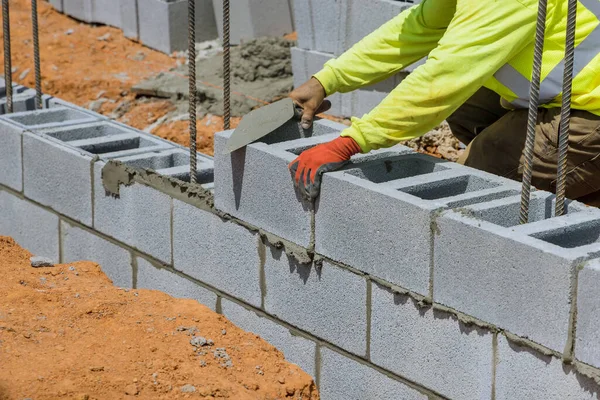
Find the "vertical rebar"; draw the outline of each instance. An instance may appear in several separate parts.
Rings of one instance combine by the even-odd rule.
[[[231,108],[231,81],[230,58],[230,0],[223,0],[223,66],[224,86],[223,96],[224,118],[224,130],[230,130]]]
[[[39,43],[38,21],[37,6],[37,0],[32,0],[32,30],[33,40],[34,62],[35,78],[36,100],[36,109],[43,109],[42,100],[41,75]]]
[[[9,0],[2,0],[3,29],[4,53],[4,75],[6,87],[6,107],[7,113],[12,113],[13,109],[12,86],[12,76],[11,53],[10,28],[9,13]]]
[[[195,0],[188,0],[188,22],[189,26],[188,33],[188,54],[189,76],[189,119],[190,141],[190,183],[196,183],[197,155],[196,151],[197,145],[197,140],[196,136],[197,132],[196,119],[196,73],[195,22]]]
[[[543,47],[544,46],[547,6],[547,0],[539,0],[538,13],[536,28],[533,67],[530,90],[529,108],[526,139],[524,151],[524,160],[522,186],[520,214],[520,223],[524,224],[528,222],[530,197],[533,168],[533,157],[537,120],[539,101]]]
[[[577,0],[569,0],[568,6],[567,24],[565,46],[565,61],[563,81],[563,88],[560,125],[558,139],[557,183],[556,186],[556,195],[555,216],[564,215],[565,211],[566,178],[567,168],[567,157],[570,126],[571,98],[574,63],[575,45],[576,17],[577,9]]]

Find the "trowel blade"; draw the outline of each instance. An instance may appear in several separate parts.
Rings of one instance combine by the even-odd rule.
[[[238,126],[232,134],[227,143],[226,153],[230,153],[251,143],[267,135],[283,125],[295,116],[295,106],[291,98],[287,98],[252,111],[243,117]]]

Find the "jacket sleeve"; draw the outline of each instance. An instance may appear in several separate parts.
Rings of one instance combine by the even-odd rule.
[[[406,10],[386,23],[359,42],[341,56],[326,63],[321,71],[314,75],[324,87],[328,95],[338,92],[345,93],[384,80],[406,67],[425,57],[430,51],[434,49],[444,33],[454,14],[456,4],[456,0],[424,0],[419,4]]]
[[[458,0],[455,14],[438,45],[429,55],[427,62],[419,67],[398,85],[375,109],[361,118],[352,118],[352,126],[342,132],[342,136],[349,136],[357,141],[363,152],[394,145],[401,141],[421,136],[436,126],[449,116],[491,78],[497,70],[533,41],[536,15],[535,10],[526,6],[519,0]]]

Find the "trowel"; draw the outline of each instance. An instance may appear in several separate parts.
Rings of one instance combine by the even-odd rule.
[[[291,98],[286,98],[252,111],[243,117],[238,126],[234,131],[228,141],[226,147],[226,153],[230,153],[236,150],[256,141],[272,132],[292,119],[296,119],[300,120],[303,112],[302,108],[294,103]]]

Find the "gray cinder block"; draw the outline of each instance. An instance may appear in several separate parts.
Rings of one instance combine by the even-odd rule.
[[[325,347],[321,347],[320,352],[321,369],[320,374],[320,394],[322,398],[327,399],[362,400],[391,399],[414,400],[425,400],[429,397],[414,389],[379,372],[367,365],[346,357]]]
[[[394,293],[374,283],[372,287],[371,336],[371,362],[452,399],[477,399],[490,398],[492,393],[493,353],[492,344],[493,334],[473,326],[466,326],[450,315],[433,309],[420,309],[412,298]]]
[[[56,105],[55,107],[47,109],[3,115],[0,119],[8,121],[24,129],[32,131],[38,131],[43,129],[56,128],[64,128],[65,126],[98,121],[93,115],[74,109]]]
[[[326,262],[320,267],[313,265],[302,265],[283,251],[267,245],[265,259],[266,293],[264,305],[265,310],[283,320],[360,356],[366,356],[367,310],[367,280],[363,277]]]
[[[424,295],[429,295],[432,258],[432,224],[437,213],[443,209],[474,203],[518,193],[518,184],[467,168],[460,168],[455,165],[428,156],[417,154],[405,154],[350,166],[343,171],[329,173],[324,176],[321,193],[316,206],[315,232],[316,252],[392,283]]]
[[[199,280],[257,307],[261,306],[261,295],[258,244],[258,235],[233,222],[225,221],[213,214],[177,200],[173,200],[173,258],[174,268],[194,278]]]
[[[92,0],[63,0],[63,12],[68,15],[76,19],[89,23],[93,22],[93,9]]]
[[[343,24],[343,20],[346,10],[342,1],[338,0],[321,0],[316,2],[313,0],[296,0],[293,7],[295,27],[298,37],[298,47],[303,49],[321,51],[319,52],[333,53],[337,50],[339,30]]]
[[[50,258],[56,262],[59,258],[59,238],[58,234],[59,220],[57,215],[38,206],[33,203],[15,196],[0,189],[0,234],[10,236],[17,241],[19,245],[36,255]]]
[[[596,259],[587,263],[579,272],[578,281],[577,308],[577,319],[575,353],[576,359],[600,369],[600,304],[598,298],[598,293],[600,274],[600,260]]]
[[[22,129],[1,119],[0,120],[0,137],[2,141],[2,145],[0,145],[0,184],[7,186],[17,191],[22,191],[22,149],[21,145],[22,137]]]
[[[231,3],[230,10],[231,25],[230,38],[232,44],[238,44],[251,39],[266,36],[281,36],[293,32],[291,12],[288,1],[278,0],[238,0]],[[223,11],[222,6],[222,0],[212,0],[219,37],[222,38]]]
[[[138,0],[120,0],[119,10],[120,14],[121,28],[125,37],[135,39],[139,38],[138,17]]]
[[[155,266],[146,260],[140,257],[136,257],[137,269],[137,289],[145,289],[158,290],[166,293],[176,298],[185,298],[195,300],[213,310],[215,309],[217,297],[215,293],[193,282],[166,269]]]
[[[600,213],[596,211],[579,211],[576,203],[570,205],[570,213],[566,216],[550,219],[554,208],[552,195],[542,192],[533,193],[530,205],[530,224],[517,226],[520,203],[520,195],[484,204],[475,205],[442,214],[435,222],[433,279],[434,301],[438,302],[493,324],[514,334],[525,337],[559,352],[564,352],[568,337],[575,269],[582,261],[600,251],[600,243],[588,244],[600,235]]]
[[[281,351],[289,362],[295,363],[306,372],[314,377],[316,372],[315,367],[315,354],[316,344],[311,341],[291,332],[290,330],[266,318],[261,317],[254,312],[244,307],[223,298],[221,303],[223,315],[240,328],[258,335]]]
[[[495,399],[500,400],[525,399],[572,400],[598,399],[599,386],[593,380],[575,372],[572,367],[564,364],[557,358],[544,356],[528,348],[522,347],[510,342],[502,335],[498,335],[496,376],[495,387],[496,392]]]
[[[79,149],[105,160],[116,159],[130,155],[161,150],[174,147],[164,142],[145,135],[141,135],[132,129],[131,131],[125,131],[121,134],[72,141],[68,143],[71,146]]]
[[[98,23],[107,25],[119,28],[121,27],[121,13],[116,11],[120,9],[121,0],[92,0],[92,20],[94,23]]]
[[[90,231],[72,225],[64,221],[61,221],[62,258],[61,263],[68,263],[83,260],[87,260],[95,262],[99,264],[105,274],[112,280],[114,285],[127,288],[132,288],[132,262],[131,253],[122,247],[101,237]]]
[[[184,50],[188,48],[188,33],[187,14],[188,4],[187,0],[164,1],[160,0],[138,0],[138,17],[139,39],[144,45],[169,54],[178,50]],[[218,36],[213,8],[211,0],[196,0],[196,42],[214,39]]]
[[[56,211],[89,226],[92,224],[92,190],[91,173],[92,157],[76,150],[64,146],[28,132],[23,132],[23,160],[24,192],[25,196],[39,203],[50,207]]]
[[[19,85],[15,85],[13,92],[13,112],[23,112],[33,110],[35,109],[35,90],[29,89]],[[7,114],[8,112],[6,104],[6,97],[0,99],[0,114]]]
[[[168,195],[157,190],[141,184],[135,183],[129,186],[121,185],[118,198],[106,194],[102,181],[102,169],[105,164],[97,161],[94,165],[94,228],[99,231],[130,246],[150,255],[163,262],[171,263],[171,199]]]
[[[63,0],[49,0],[49,2],[53,7],[55,9],[60,12],[63,12]]]

